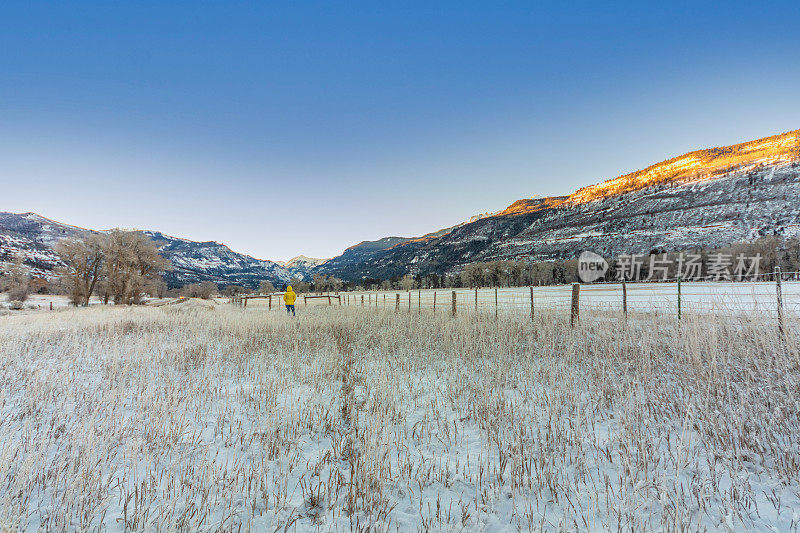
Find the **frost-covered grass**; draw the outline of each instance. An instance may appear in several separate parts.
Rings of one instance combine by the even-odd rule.
[[[64,529],[297,530],[726,530],[792,530],[800,523],[800,348],[795,336],[781,342],[773,323],[686,316],[681,325],[673,318],[631,316],[627,324],[584,316],[578,328],[570,329],[563,314],[499,318],[398,313],[345,307],[308,307],[294,321],[283,314],[221,306],[210,308],[177,305],[158,308],[93,308],[0,318],[0,529]]]

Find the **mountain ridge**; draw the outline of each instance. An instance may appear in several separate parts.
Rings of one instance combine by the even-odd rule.
[[[800,205],[800,129],[728,146],[695,150],[575,191],[568,195],[519,199],[502,210],[454,227],[443,235],[428,239],[409,239],[374,254],[359,264],[350,264],[348,279],[393,277],[409,273],[417,275],[455,273],[468,262],[504,259],[544,260],[576,257],[582,250],[597,250],[609,255],[664,249],[683,249],[693,246],[719,246],[765,234],[795,234],[800,224],[800,212],[792,206]],[[647,191],[659,191],[674,188],[675,197],[648,198]],[[656,224],[654,216],[672,212],[673,216]],[[716,200],[708,202],[696,194],[699,189]],[[682,206],[668,209],[662,204],[682,202]],[[637,202],[642,212],[630,209],[629,202]],[[610,212],[615,210],[628,215],[614,218]],[[741,224],[731,225],[730,218],[742,218]],[[620,229],[621,225],[633,238],[628,240]],[[588,234],[584,235],[569,229],[581,228]],[[784,199],[783,205],[777,206],[780,196]],[[679,216],[683,209],[688,215]]]
[[[354,244],[332,259],[318,259],[300,255],[286,262],[265,260],[235,252],[222,243],[192,241],[150,230],[142,231],[158,241],[161,250],[176,268],[167,276],[172,285],[208,280],[223,284],[238,284],[254,287],[263,279],[282,284],[294,277],[309,279],[315,273],[334,275],[353,282],[365,278],[388,278],[410,273],[417,275],[455,273],[468,262],[501,259],[544,260],[576,256],[586,248],[606,254],[656,249],[678,249],[691,246],[728,244],[766,234],[796,234],[800,227],[800,129],[728,146],[696,150],[577,190],[568,195],[519,199],[500,211],[476,215],[467,221],[417,237],[392,236]],[[51,248],[59,238],[79,236],[94,230],[67,225],[31,212],[17,214],[0,212],[0,262],[8,261],[13,252],[23,253],[38,275],[48,276],[60,261]]]

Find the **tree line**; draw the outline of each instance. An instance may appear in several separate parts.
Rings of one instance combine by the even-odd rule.
[[[241,294],[250,294],[254,293],[263,294],[269,294],[282,291],[288,286],[292,286],[295,293],[304,293],[315,292],[319,294],[326,292],[339,292],[347,287],[347,283],[340,279],[331,275],[317,274],[313,274],[311,282],[304,281],[296,277],[291,278],[289,282],[282,284],[277,288],[271,281],[265,280],[260,282],[259,287],[255,290],[238,285],[228,285],[220,292],[226,296],[235,296]]]
[[[93,295],[103,303],[138,304],[148,295],[161,298],[165,296],[181,296],[207,299],[221,293],[227,297],[256,291],[232,283],[220,289],[216,283],[209,281],[187,284],[169,291],[161,276],[169,267],[169,261],[160,255],[156,243],[140,232],[113,230],[107,233],[89,235],[81,239],[59,241],[55,248],[64,266],[56,269],[57,278],[52,284],[41,278],[31,278],[22,257],[16,257],[0,275],[0,290],[10,302],[23,303],[30,293],[47,291],[67,294],[74,305],[87,305]],[[432,273],[399,276],[388,279],[366,279],[356,282],[346,282],[333,276],[314,274],[311,283],[294,277],[278,289],[271,281],[262,281],[257,291],[262,294],[275,293],[291,284],[297,293],[351,290],[408,290],[428,288],[470,288],[565,284],[580,281],[576,259],[531,262],[507,260],[470,263],[459,271],[444,274]],[[673,279],[679,275],[679,254],[692,254],[703,273],[707,272],[710,265],[722,255],[733,260],[740,256],[759,258],[758,270],[761,274],[774,272],[778,266],[785,272],[800,272],[800,237],[767,236],[750,242],[737,243],[726,247],[687,250],[668,253],[664,250],[654,250],[639,257],[639,279],[653,278],[652,266],[658,264],[658,276],[654,279],[666,278]],[[598,281],[617,281],[622,257],[608,259],[609,269]]]
[[[404,290],[439,288],[475,288],[565,284],[580,282],[578,259],[559,259],[555,260],[526,262],[511,260],[476,262],[465,265],[459,272],[442,274],[432,273],[413,275],[409,274],[384,280],[376,279],[366,279],[359,282],[345,284],[345,290]],[[681,254],[695,256],[700,271],[706,273],[712,263],[720,257],[729,258],[734,264],[738,256],[749,258],[758,257],[758,271],[762,274],[773,273],[778,266],[785,272],[800,272],[800,237],[767,236],[748,242],[736,243],[729,246],[712,248],[700,248],[668,253],[661,248],[636,256],[641,264],[638,279],[661,278],[675,279],[679,274]],[[616,281],[625,256],[608,259],[608,269],[598,281]],[[657,274],[651,271],[652,265],[659,265]],[[731,279],[735,279],[731,266]]]

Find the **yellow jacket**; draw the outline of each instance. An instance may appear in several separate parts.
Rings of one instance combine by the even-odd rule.
[[[286,305],[294,305],[296,298],[296,294],[291,286],[289,286],[286,290],[283,297]]]

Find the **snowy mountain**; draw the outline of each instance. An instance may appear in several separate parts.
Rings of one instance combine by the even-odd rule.
[[[258,259],[231,251],[227,246],[214,242],[196,242],[146,230],[175,268],[167,276],[171,286],[206,280],[255,287],[264,279],[280,285],[295,277],[308,280],[316,272],[351,280],[399,276],[404,274],[457,273],[469,262],[502,259],[544,260],[574,258],[587,249],[608,257],[628,253],[648,253],[653,250],[671,251],[699,247],[717,247],[766,235],[800,235],[800,129],[783,134],[731,146],[695,151],[563,196],[521,199],[499,212],[481,214],[466,222],[415,238],[388,237],[374,241],[364,241],[346,249],[341,255],[327,260],[299,256],[284,263]],[[9,261],[15,254],[22,253],[37,275],[49,277],[59,261],[52,247],[60,238],[80,236],[92,230],[65,225],[31,213],[0,213],[0,263]]]
[[[518,200],[504,210],[455,227],[441,235],[425,239],[406,239],[350,262],[338,275],[346,279],[384,278],[406,274],[457,273],[469,262],[503,259],[541,260],[575,258],[584,250],[591,250],[607,257],[628,253],[648,253],[654,249],[671,251],[697,247],[717,247],[766,235],[796,236],[800,230],[800,129],[787,133],[736,145],[695,151],[563,196]],[[318,267],[326,271],[339,264],[346,253]]]
[[[170,286],[180,286],[184,284],[205,281],[213,281],[221,285],[236,284],[255,288],[263,280],[268,280],[277,285],[287,283],[294,275],[305,279],[310,277],[301,264],[291,269],[271,261],[261,260],[234,252],[224,245],[216,242],[199,242],[173,237],[154,231],[142,231],[156,242],[161,252],[172,263],[172,269],[164,276]],[[62,238],[77,238],[95,231],[64,224],[30,213],[19,214],[0,212],[0,264],[10,262],[16,255],[22,255],[32,270],[32,275],[52,279],[55,269],[62,264],[53,247]]]
[[[273,261],[257,259],[247,255],[236,253],[223,244],[212,241],[198,242],[174,237],[151,231],[143,231],[156,242],[162,255],[171,261],[173,269],[165,274],[165,278],[170,286],[179,286],[200,281],[212,281],[221,285],[235,284],[253,288],[257,287],[261,281],[268,280],[277,285],[288,282],[293,276],[289,269]]]
[[[276,261],[277,264],[286,268],[292,277],[296,277],[302,280],[306,280],[311,278],[311,274],[314,269],[328,261],[327,259],[311,258],[303,255],[299,255],[287,261]]]
[[[358,274],[354,277],[353,273],[359,273],[363,270],[365,265],[369,265],[378,257],[385,253],[396,245],[410,241],[410,238],[402,237],[386,237],[375,241],[363,241],[346,249],[342,254],[330,259],[315,269],[318,271],[344,279],[355,279],[359,277]]]
[[[11,262],[17,255],[22,255],[31,269],[32,275],[39,277],[50,277],[54,268],[63,265],[53,249],[54,245],[62,238],[77,238],[92,232],[89,230],[60,223],[30,212],[19,214],[0,212],[0,270],[3,263]]]

